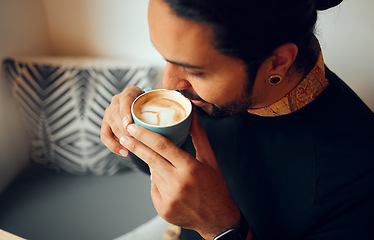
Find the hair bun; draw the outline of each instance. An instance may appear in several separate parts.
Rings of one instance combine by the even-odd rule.
[[[318,10],[325,10],[336,6],[340,4],[343,0],[315,0],[316,8]]]

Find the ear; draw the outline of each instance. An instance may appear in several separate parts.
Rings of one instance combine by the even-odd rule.
[[[274,74],[278,74],[284,77],[294,62],[297,56],[298,52],[298,47],[293,43],[287,43],[280,46],[274,50],[272,56],[268,58],[269,62],[269,66],[268,71],[269,76]]]

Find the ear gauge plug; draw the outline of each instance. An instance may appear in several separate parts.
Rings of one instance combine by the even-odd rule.
[[[269,84],[273,86],[280,84],[282,81],[282,76],[278,74],[274,74],[274,75],[269,76],[268,81]]]

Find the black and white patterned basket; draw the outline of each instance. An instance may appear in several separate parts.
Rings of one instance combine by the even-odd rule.
[[[8,58],[4,60],[3,65],[5,76],[10,84],[14,96],[20,107],[22,117],[29,132],[31,140],[31,160],[54,169],[62,170],[76,174],[113,174],[123,167],[132,167],[130,160],[111,153],[100,141],[100,128],[105,109],[109,104],[113,96],[121,91],[127,86],[137,86],[141,88],[152,87],[156,83],[157,72],[153,67],[146,65],[134,65],[123,61],[102,59],[65,57],[38,57],[34,58]]]

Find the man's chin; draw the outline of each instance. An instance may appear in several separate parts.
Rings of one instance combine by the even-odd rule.
[[[198,117],[206,118],[211,119],[213,119],[213,117],[205,110],[203,108],[194,106],[194,111],[197,113]]]
[[[233,116],[234,115],[232,112],[226,111],[217,107],[214,105],[211,104],[203,107],[196,107],[195,105],[194,109],[198,116],[204,118],[217,120]]]
[[[233,104],[225,106],[217,106],[208,102],[205,101],[198,96],[194,94],[192,94],[186,90],[180,90],[180,93],[186,97],[186,98],[190,99],[193,105],[195,110],[200,117],[202,117],[212,119],[220,119],[230,117],[239,113],[246,111],[247,107],[245,103],[249,102],[247,100],[234,102]]]

